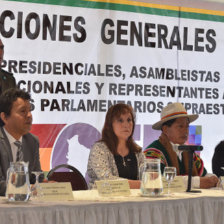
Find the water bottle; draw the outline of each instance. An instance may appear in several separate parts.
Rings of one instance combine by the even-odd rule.
[[[150,197],[151,196],[159,196],[163,191],[162,177],[160,167],[160,159],[145,159],[144,162],[143,167],[140,167],[141,189],[140,187],[142,196]]]
[[[6,196],[9,202],[13,202],[20,201],[25,202],[29,200],[31,191],[30,190],[30,185],[28,167],[28,162],[12,162],[11,161],[10,166],[7,172],[7,179]]]

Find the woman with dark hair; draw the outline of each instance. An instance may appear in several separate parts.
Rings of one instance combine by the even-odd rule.
[[[133,109],[129,105],[123,104],[117,104],[110,107],[106,115],[104,126],[102,132],[102,138],[97,142],[93,146],[90,152],[87,171],[89,178],[89,187],[92,188],[95,180],[101,180],[107,178],[112,179],[121,178],[125,178],[129,180],[129,184],[131,188],[139,188],[140,186],[139,176],[138,169],[140,165],[144,163],[144,155],[142,152],[141,147],[136,144],[133,139],[133,136],[135,124],[135,117]]]

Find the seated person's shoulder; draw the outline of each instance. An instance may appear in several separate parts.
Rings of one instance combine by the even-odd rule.
[[[22,137],[25,139],[29,141],[33,141],[34,142],[39,143],[39,138],[35,135],[29,132],[29,133],[26,134]]]
[[[224,141],[221,141],[217,146],[216,144],[215,150],[213,156],[213,160],[218,159],[219,160],[221,160],[219,159],[224,157]]]
[[[90,155],[104,155],[107,156],[112,153],[110,151],[106,144],[102,141],[98,141],[100,142],[96,142],[93,146],[90,152]]]
[[[215,148],[215,150],[223,150],[224,152],[224,141],[221,141]]]
[[[156,148],[161,147],[161,142],[160,144],[159,140],[154,140],[156,141],[151,142],[145,149],[144,151],[150,148]]]
[[[95,142],[92,148],[107,148],[106,144],[104,143],[106,142],[100,141],[96,142]]]

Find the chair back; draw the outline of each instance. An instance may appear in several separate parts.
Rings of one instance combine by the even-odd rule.
[[[48,180],[51,180],[59,182],[70,182],[72,186],[72,190],[87,190],[88,188],[88,186],[85,179],[81,173],[80,174],[79,170],[72,166],[67,164],[62,164],[53,168],[48,172],[47,177]],[[61,168],[65,168],[71,171],[66,172],[61,172],[55,171]]]

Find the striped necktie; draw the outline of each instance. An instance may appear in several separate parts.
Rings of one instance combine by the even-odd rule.
[[[17,151],[16,157],[16,161],[23,161],[23,156],[22,147],[22,143],[19,141],[15,141],[14,143],[17,147],[18,148]]]

